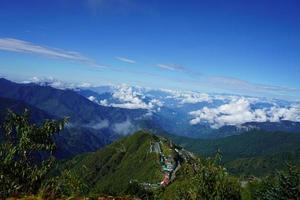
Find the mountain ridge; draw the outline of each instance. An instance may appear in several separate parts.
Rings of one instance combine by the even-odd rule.
[[[153,123],[148,122],[148,119],[143,117],[147,112],[141,109],[135,110],[107,107],[99,105],[89,100],[76,92],[72,90],[64,90],[53,88],[49,86],[41,86],[33,83],[23,84],[15,83],[2,78],[0,80],[0,97],[11,99],[12,102],[24,102],[23,110],[27,107],[33,110],[41,110],[54,118],[58,118],[69,117],[69,122],[66,127],[66,128],[60,135],[64,137],[57,137],[58,147],[64,151],[57,155],[60,158],[66,158],[79,153],[90,151],[94,151],[110,143],[118,138],[142,128],[155,129]]]
[[[125,194],[131,182],[136,182],[142,187],[150,189],[157,189],[158,187],[167,186],[171,181],[175,181],[175,173],[179,170],[181,165],[188,160],[193,160],[193,155],[177,146],[172,144],[167,140],[159,136],[154,135],[144,131],[140,131],[121,139],[107,146],[103,149],[98,151],[77,156],[70,160],[58,166],[56,173],[63,171],[65,169],[71,169],[71,172],[80,176],[84,183],[88,185],[90,195],[91,194],[99,194],[103,193],[108,194]],[[85,170],[89,172],[88,174],[84,173]]]

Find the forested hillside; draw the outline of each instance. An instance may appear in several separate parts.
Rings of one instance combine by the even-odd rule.
[[[220,151],[222,155],[222,163],[227,167],[230,172],[239,175],[247,176],[251,175],[262,176],[273,172],[277,169],[281,169],[285,167],[287,163],[299,165],[300,161],[300,134],[298,133],[275,132],[257,131],[251,131],[243,134],[219,139],[212,139],[208,140],[204,139],[193,139],[185,137],[180,137],[172,135],[165,135],[176,143],[197,154],[204,157],[213,156],[218,151]]]

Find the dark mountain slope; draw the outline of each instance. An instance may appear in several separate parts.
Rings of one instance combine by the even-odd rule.
[[[60,134],[55,136],[57,146],[57,150],[55,154],[57,158],[64,158],[81,153],[89,151],[93,151],[102,147],[107,144],[111,143],[112,139],[110,135],[103,130],[100,136],[95,130],[85,127],[73,127],[67,126]],[[7,98],[0,97],[0,125],[4,122],[8,109],[12,110],[13,112],[20,113],[24,112],[26,108],[29,110],[30,118],[31,122],[36,123],[41,123],[47,119],[57,119],[57,117],[53,116],[42,110],[21,101]]]
[[[30,112],[31,121],[36,122],[34,123],[40,122],[44,119],[53,119],[54,117],[46,112],[33,106],[29,105],[22,101],[16,100],[13,99],[0,97],[0,123],[2,124],[6,116],[7,112],[8,109],[18,113],[24,112],[27,108]]]
[[[41,119],[45,118],[35,111],[37,110],[46,113],[53,118],[58,118],[69,117],[69,122],[66,129],[61,134],[62,137],[57,138],[58,147],[59,151],[58,155],[60,158],[64,158],[81,153],[89,151],[94,151],[113,141],[121,136],[143,128],[153,129],[152,123],[141,117],[148,111],[144,110],[133,110],[101,106],[89,100],[76,92],[72,90],[63,90],[57,89],[47,86],[42,86],[34,84],[20,84],[9,81],[5,79],[0,79],[0,97],[13,99],[10,106],[8,102],[1,104],[4,109],[13,106],[17,106],[18,102],[20,108],[26,107],[33,110],[33,117],[37,119]]]
[[[91,121],[107,119],[120,122],[125,121],[128,117],[133,118],[138,116],[145,111],[141,110],[129,110],[117,108],[106,107],[98,105],[90,101],[72,90],[61,90],[57,89],[47,86],[41,86],[34,84],[18,84],[7,80],[2,78],[0,81],[0,96],[14,99],[23,101],[56,116],[63,117],[61,116],[66,116],[70,117],[71,122],[76,123],[90,123]]]
[[[259,122],[261,123],[255,122],[250,122],[243,124],[243,126],[250,127],[255,127],[258,129],[266,131],[272,131],[289,132],[299,132],[300,130],[300,122],[296,122],[292,121],[283,120],[279,122]]]

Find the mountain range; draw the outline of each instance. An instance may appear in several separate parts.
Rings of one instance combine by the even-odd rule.
[[[179,188],[189,191],[196,184],[201,184],[194,178],[197,174],[204,175],[211,169],[211,176],[222,176],[225,185],[232,189],[239,190],[237,178],[248,181],[254,176],[262,178],[284,168],[289,164],[299,167],[300,163],[300,140],[299,103],[279,100],[226,95],[211,95],[199,93],[149,89],[124,85],[116,86],[58,88],[48,83],[17,83],[4,79],[0,79],[0,123],[4,122],[7,109],[20,113],[28,108],[32,122],[38,124],[47,119],[60,119],[68,116],[69,121],[64,130],[54,138],[57,146],[55,156],[59,159],[56,166],[51,172],[50,177],[56,177],[60,183],[70,179],[75,185],[80,183],[80,192],[82,196],[97,197],[104,195],[129,195],[138,196],[142,195],[144,199],[154,195],[159,199],[174,199],[178,194]],[[219,151],[222,157],[219,167],[214,160]],[[212,182],[204,176],[198,180]],[[236,178],[230,176],[235,174]]]
[[[123,108],[129,110],[135,110],[140,109],[145,111],[147,116],[165,131],[173,134],[190,137],[199,138],[216,138],[239,134],[246,131],[254,129],[259,129],[269,131],[278,131],[297,132],[300,128],[300,103],[298,102],[269,98],[255,97],[224,94],[210,94],[192,91],[181,91],[165,89],[156,89],[124,85],[115,85],[93,86],[86,84],[69,84],[53,79],[44,81],[38,79],[37,85],[50,86],[62,89],[71,89],[99,105],[106,107]]]
[[[96,104],[72,90],[62,90],[46,86],[42,86],[35,84],[20,84],[9,81],[5,79],[0,79],[1,115],[3,120],[5,116],[6,109],[9,108],[15,111],[20,112],[26,108],[31,111],[34,119],[41,121],[44,119],[56,119],[65,117],[69,117],[69,122],[66,128],[57,139],[60,150],[57,156],[63,158],[78,154],[83,152],[96,150],[111,142],[117,138],[135,131],[143,126],[148,124],[147,119],[140,117],[147,112],[140,109],[130,110],[119,108],[106,107]]]
[[[300,132],[299,103],[273,99],[259,98],[231,95],[211,94],[183,91],[177,91],[126,86],[128,85],[88,87],[84,86],[66,86],[49,82],[25,83],[17,83],[1,78],[0,82],[1,114],[3,121],[5,108],[9,108],[19,112],[25,108],[29,108],[33,114],[33,118],[40,120],[47,118],[58,118],[69,117],[69,122],[66,128],[57,139],[59,149],[57,157],[64,158],[85,152],[94,151],[106,145],[119,138],[139,130],[144,129],[159,134],[165,133],[192,138],[214,139],[227,137],[233,135],[238,135],[252,130],[271,131]]]

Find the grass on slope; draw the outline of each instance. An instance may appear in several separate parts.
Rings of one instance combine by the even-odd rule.
[[[77,156],[73,159],[63,164],[59,169],[68,169],[74,172],[81,177],[83,182],[89,187],[89,194],[113,194],[115,195],[124,194],[131,180],[137,180],[138,182],[159,183],[162,179],[163,175],[160,169],[158,154],[149,152],[150,142],[158,139],[156,136],[148,134],[144,132],[140,132],[128,137],[124,138],[108,146],[104,149],[93,153],[88,153],[83,155]]]

